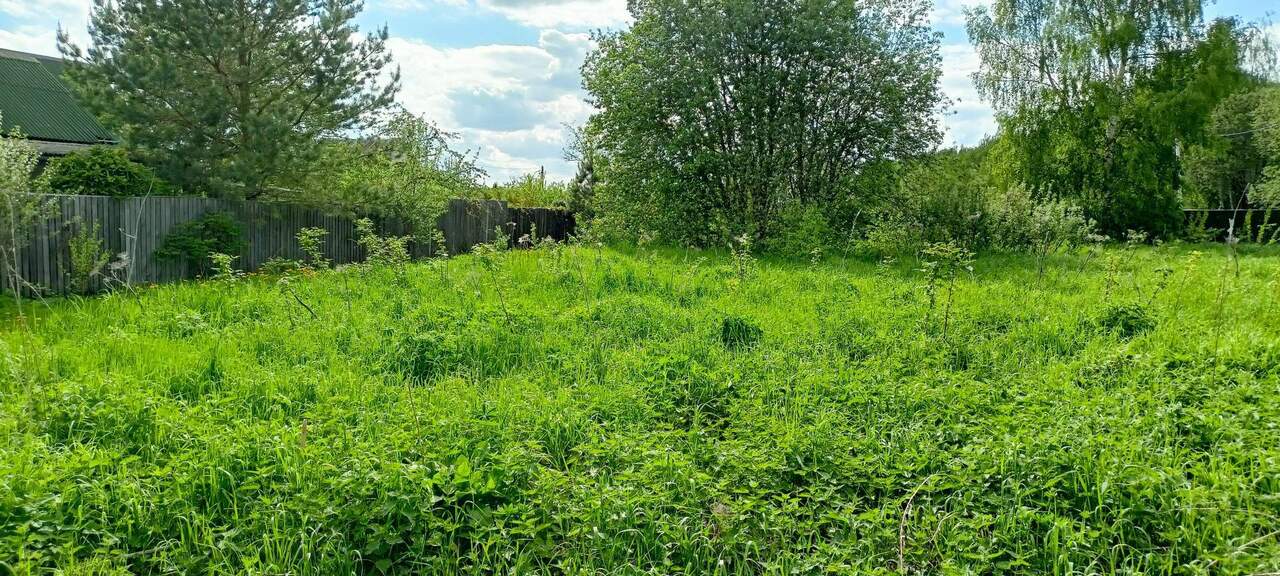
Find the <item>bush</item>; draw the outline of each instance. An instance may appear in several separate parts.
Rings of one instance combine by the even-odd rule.
[[[1152,330],[1156,324],[1156,320],[1146,308],[1138,304],[1118,304],[1107,307],[1101,314],[1097,322],[1099,327],[1104,331],[1112,333],[1123,339],[1128,339]]]
[[[808,258],[816,252],[825,253],[834,243],[834,234],[830,224],[821,210],[815,206],[794,205],[783,210],[780,217],[781,224],[777,227],[773,236],[768,242],[767,249],[772,253],[791,258]]]
[[[330,262],[323,254],[323,238],[328,235],[328,231],[319,227],[307,227],[299,230],[296,234],[296,239],[301,250],[306,256],[306,263],[308,267],[324,269],[330,267]]]
[[[1023,186],[1013,186],[992,202],[990,210],[989,233],[993,245],[1001,249],[1026,251],[1036,256],[1039,269],[1043,274],[1046,258],[1085,242],[1096,230],[1096,223],[1085,216],[1082,207],[1066,200],[1035,201]]]
[[[259,267],[259,271],[265,274],[272,275],[283,275],[301,270],[307,267],[301,261],[279,257],[272,257],[266,261]]]
[[[880,220],[871,226],[862,245],[863,249],[872,255],[883,258],[905,259],[915,257],[924,244],[924,240],[916,223],[899,216],[891,216]]]
[[[488,188],[479,190],[478,194],[486,199],[502,200],[512,206],[533,207],[550,207],[567,208],[570,200],[570,188],[568,184],[561,182],[547,182],[544,172],[539,172],[522,175],[502,185],[495,184]]]
[[[375,265],[387,265],[391,266],[403,264],[410,260],[408,249],[409,237],[382,237],[376,233],[373,222],[367,218],[362,218],[355,222],[359,245],[365,249],[367,263]]]
[[[101,226],[95,223],[91,225],[80,225],[68,243],[70,253],[69,270],[71,290],[76,293],[88,293],[93,278],[99,275],[110,260],[110,252],[104,249],[101,237]]]
[[[173,229],[155,254],[159,260],[185,262],[189,268],[194,268],[201,277],[208,273],[212,264],[211,255],[215,253],[238,255],[245,247],[240,226],[229,213],[215,212],[183,223]]]
[[[124,149],[115,147],[95,146],[50,161],[42,176],[42,181],[49,191],[60,194],[87,195],[99,195],[115,197],[132,197],[161,194],[167,191],[167,186],[153,174],[149,168],[130,160]]]
[[[735,316],[728,316],[722,320],[720,340],[727,348],[734,349],[748,348],[757,343],[762,337],[762,329],[745,319]]]
[[[1032,221],[1036,203],[1024,186],[1016,185],[1010,187],[1001,194],[993,195],[989,204],[990,217],[988,222],[990,239],[993,247],[1010,250],[1022,250],[1032,244],[1031,234],[1033,226]]]

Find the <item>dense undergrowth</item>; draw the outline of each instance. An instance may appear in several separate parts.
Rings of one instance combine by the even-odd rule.
[[[13,573],[377,574],[381,573],[626,574],[994,573],[1253,574],[1280,570],[1280,252],[1246,252],[1236,267],[1220,247],[1111,248],[1052,261],[1042,278],[1030,258],[980,255],[970,271],[934,284],[912,264],[735,262],[713,255],[681,252],[633,253],[577,248],[487,254],[394,269],[349,269],[279,282],[273,278],[167,286],[41,306],[25,332],[12,320],[0,343],[0,566]]]

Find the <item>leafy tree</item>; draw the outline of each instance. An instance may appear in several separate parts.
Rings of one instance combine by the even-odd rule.
[[[206,276],[213,268],[215,262],[211,257],[216,254],[229,255],[239,255],[246,247],[241,226],[230,213],[222,212],[212,212],[199,218],[184,222],[175,227],[166,237],[163,243],[155,252],[155,257],[160,260],[184,263],[200,276]]]
[[[314,159],[320,140],[366,126],[372,117],[391,103],[400,83],[398,69],[383,81],[390,57],[385,48],[386,28],[358,40],[353,20],[362,8],[361,0],[210,0],[199,2],[157,2],[153,0],[102,0],[92,9],[90,29],[92,44],[85,52],[60,32],[59,49],[72,63],[65,72],[84,102],[167,180],[190,191],[253,199],[287,183],[284,175]]]
[[[594,172],[609,184],[594,189],[600,205],[618,211],[633,230],[648,229],[676,241],[713,244],[745,232],[767,238],[781,209],[791,202],[804,205],[841,202],[849,192],[850,180],[867,165],[886,158],[906,158],[928,151],[940,137],[935,111],[941,106],[939,36],[928,27],[929,2],[922,0],[874,0],[867,2],[732,0],[635,0],[629,4],[634,23],[630,30],[597,36],[598,46],[584,63],[584,84],[599,109],[588,127],[599,138]]]
[[[944,243],[953,241],[962,246],[973,248],[984,245],[987,241],[985,226],[988,219],[988,199],[997,187],[986,167],[989,151],[997,142],[989,141],[976,148],[939,151],[901,166],[892,185],[892,192],[878,202],[874,210],[879,219],[913,228],[922,241],[930,243]]]
[[[1263,146],[1267,134],[1266,129],[1274,117],[1267,118],[1261,108],[1268,98],[1280,101],[1280,88],[1267,88],[1235,94],[1223,100],[1213,112],[1206,128],[1208,135],[1206,142],[1190,149],[1185,162],[1189,188],[1204,205],[1213,208],[1248,208],[1254,203],[1250,197],[1254,187],[1261,182],[1270,157]],[[1280,153],[1276,153],[1274,161],[1280,162]]]
[[[1270,207],[1280,207],[1280,119],[1280,87],[1271,87],[1261,93],[1257,106],[1253,114],[1253,128],[1260,154],[1266,158],[1267,165],[1263,168],[1262,174],[1254,190],[1254,195],[1260,203]]]
[[[531,173],[517,177],[502,185],[494,185],[480,191],[481,195],[487,199],[503,200],[514,206],[537,207],[567,207],[570,193],[569,186],[562,182],[547,182],[544,169],[537,172]]]
[[[569,200],[567,207],[585,222],[594,218],[595,206],[595,191],[597,180],[595,172],[596,146],[589,132],[584,128],[573,128],[572,139],[565,152],[565,161],[577,163],[577,172],[568,185]]]
[[[18,311],[22,314],[21,295],[29,286],[21,274],[17,263],[19,251],[29,243],[34,228],[56,214],[58,206],[47,196],[39,194],[33,178],[39,154],[36,148],[26,140],[25,136],[15,128],[9,135],[0,135],[0,264],[5,281],[4,287],[14,296]]]
[[[1075,197],[1104,230],[1115,234],[1131,228],[1164,233],[1179,225],[1180,151],[1205,139],[1204,126],[1216,103],[1256,81],[1242,68],[1253,31],[1230,19],[1204,25],[1200,0],[1169,2],[1161,0],[1104,0],[1100,1],[998,0],[990,7],[969,11],[968,30],[983,62],[975,77],[978,89],[995,107],[1004,133],[1012,145],[1015,176],[1039,198]]]
[[[49,191],[60,194],[99,195],[118,197],[133,197],[151,194],[163,194],[167,189],[166,185],[156,177],[150,169],[129,159],[127,152],[119,147],[96,146],[53,159],[49,162],[41,176],[42,183]]]
[[[281,193],[281,197],[293,201],[312,204],[356,216],[373,213],[400,218],[410,223],[419,237],[429,237],[450,198],[475,196],[485,172],[475,164],[474,155],[453,150],[450,146],[456,135],[443,131],[425,119],[401,110],[379,126],[372,136],[358,140],[332,140],[324,143],[319,159],[311,172],[302,177],[300,189]]]

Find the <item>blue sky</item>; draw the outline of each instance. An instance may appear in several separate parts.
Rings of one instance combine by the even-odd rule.
[[[493,181],[503,181],[544,166],[551,178],[570,177],[574,168],[561,159],[567,132],[564,126],[581,124],[592,112],[579,85],[579,65],[591,47],[590,30],[625,27],[628,22],[625,0],[366,0],[366,8],[358,20],[365,31],[386,25],[392,37],[389,46],[402,71],[403,87],[399,100],[412,111],[426,116],[458,135],[458,147],[474,150]],[[942,119],[947,129],[945,144],[974,144],[996,129],[990,110],[977,96],[968,78],[978,65],[963,28],[963,8],[991,0],[937,0],[931,21],[944,35],[942,51],[944,65],[943,88],[954,104]],[[55,31],[60,23],[84,44],[86,23],[92,0],[0,0],[0,47],[56,55]],[[1238,15],[1255,22],[1280,7],[1280,0],[1223,0],[1208,7],[1206,16]]]

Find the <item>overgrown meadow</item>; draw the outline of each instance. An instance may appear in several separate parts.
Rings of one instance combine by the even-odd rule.
[[[1051,259],[1042,276],[1032,258],[982,254],[973,262],[770,262],[710,253],[553,246],[532,251],[490,252],[430,263],[174,285],[35,305],[24,328],[9,309],[0,370],[0,567],[15,574],[339,574],[816,574],[1262,574],[1280,570],[1280,251],[1243,248],[1237,261],[1221,246],[1112,247]]]

